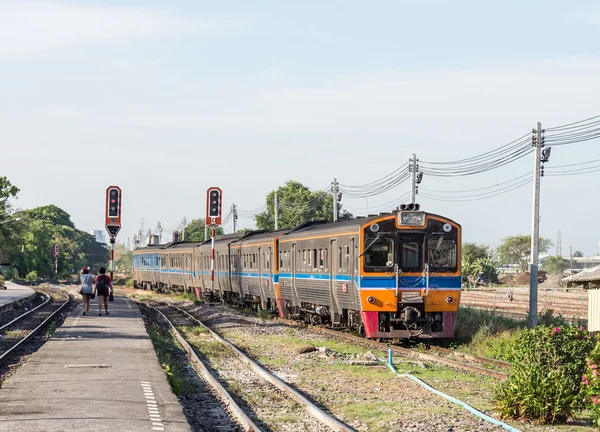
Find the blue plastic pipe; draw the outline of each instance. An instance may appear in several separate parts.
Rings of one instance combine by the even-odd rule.
[[[521,432],[521,431],[505,423],[491,417],[479,411],[466,403],[435,389],[420,379],[410,374],[401,374],[397,373],[392,363],[391,348],[389,351],[389,362],[386,363],[383,359],[378,358],[379,362],[385,363],[396,376],[401,377],[408,378],[414,381],[429,391],[446,399],[449,401],[461,406],[476,416],[493,424],[501,427],[510,432]]]

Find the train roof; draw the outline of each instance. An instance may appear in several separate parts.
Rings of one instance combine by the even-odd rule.
[[[248,231],[219,235],[215,237],[215,243],[235,243],[240,242],[250,244],[273,239],[279,236],[288,238],[297,236],[300,237],[305,234],[320,233],[327,231],[334,231],[358,229],[371,221],[378,219],[382,217],[396,215],[398,211],[383,212],[366,216],[360,216],[353,219],[333,222],[329,222],[322,220],[311,221],[305,222],[291,229],[281,230],[270,232],[262,230]],[[210,246],[212,240],[208,239],[203,242],[172,242],[162,245],[157,245],[139,248],[134,251],[138,253],[143,252],[161,251],[167,249],[171,250],[193,248]],[[447,217],[427,212],[421,209],[428,215],[446,219],[450,222],[460,225]]]

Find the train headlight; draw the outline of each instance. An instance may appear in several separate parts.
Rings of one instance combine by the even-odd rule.
[[[449,305],[450,304],[454,303],[454,298],[452,296],[448,296],[447,298],[446,296],[446,301]]]
[[[375,298],[373,296],[369,296],[367,299],[368,303],[373,304],[375,302]]]
[[[425,216],[423,212],[401,212],[399,215],[399,223],[402,225],[413,225],[420,226],[424,225],[425,221]]]

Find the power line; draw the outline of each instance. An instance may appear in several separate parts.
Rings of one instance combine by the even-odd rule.
[[[464,190],[437,190],[427,189],[421,188],[422,191],[440,193],[448,193],[448,194],[468,192],[473,192],[490,189],[494,188],[498,186],[514,182],[517,180],[531,175],[531,173],[526,173],[520,176],[519,176],[507,181],[488,186],[480,188]]]
[[[448,197],[437,198],[426,194],[421,194],[423,197],[434,200],[439,201],[456,202],[477,201],[490,198],[504,194],[510,192],[528,184],[533,180],[530,179],[525,179],[509,188],[499,192],[495,191],[487,195],[475,198]]]

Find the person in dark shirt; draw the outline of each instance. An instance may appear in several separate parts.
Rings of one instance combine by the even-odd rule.
[[[112,289],[112,282],[110,276],[106,275],[106,270],[103,266],[99,270],[99,274],[96,280],[95,292],[98,296],[99,314],[101,317],[102,313],[102,306],[104,303],[105,314],[108,315],[109,314],[108,307],[108,300],[110,292]]]

